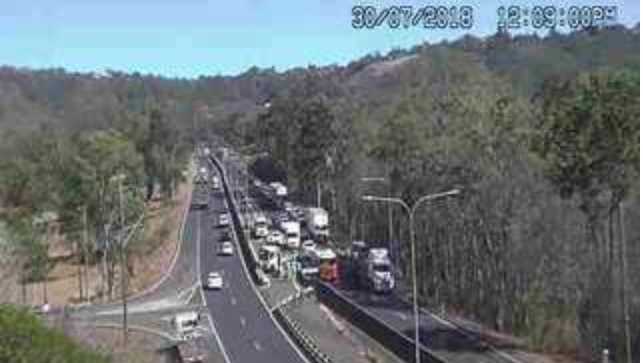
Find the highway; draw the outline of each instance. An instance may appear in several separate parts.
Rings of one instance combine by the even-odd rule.
[[[473,333],[465,332],[451,323],[427,311],[423,311],[420,316],[420,340],[422,345],[427,347],[446,362],[468,363],[517,362],[514,358],[505,353],[491,348]],[[414,322],[412,305],[405,301],[395,294],[387,295],[379,295],[366,291],[355,289],[351,283],[355,279],[349,263],[341,263],[340,293],[378,319],[410,338],[414,340]],[[272,215],[280,212],[280,208],[266,197],[256,188],[252,188],[253,195],[260,204],[260,208]]]
[[[481,363],[517,362],[513,358],[504,353],[495,350],[486,345],[479,337],[469,333],[465,333],[453,324],[426,311],[422,311],[420,315],[420,344],[427,347],[446,362]],[[412,339],[415,338],[413,309],[411,304],[401,299],[394,294],[390,295],[377,295],[366,291],[356,290],[345,285],[337,290],[343,295],[375,317]]]
[[[198,267],[202,281],[206,281],[208,272],[217,271],[223,273],[225,287],[221,290],[202,290],[213,325],[224,351],[227,363],[263,362],[288,363],[308,362],[295,347],[265,309],[245,271],[242,263],[238,241],[235,241],[235,256],[217,256],[217,247],[221,230],[215,227],[219,213],[226,210],[223,193],[210,193],[210,200],[207,212],[203,212],[203,216],[200,226],[200,239]],[[216,169],[211,165],[211,172],[215,173]]]

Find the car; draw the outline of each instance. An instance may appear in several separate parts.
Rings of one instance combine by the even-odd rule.
[[[302,222],[305,218],[305,214],[303,210],[299,207],[295,207],[295,208],[292,212],[292,213],[298,221]]]
[[[313,240],[307,239],[302,242],[301,246],[303,250],[314,250],[316,246],[315,242]]]
[[[230,225],[230,219],[228,214],[226,213],[221,213],[219,217],[219,222],[218,226],[221,227],[226,227]]]
[[[231,241],[231,235],[230,230],[226,228],[227,229],[222,229],[219,238],[219,242],[223,243],[224,242]]]
[[[273,226],[275,226],[276,227],[282,225],[280,224],[289,220],[289,216],[285,212],[281,212],[273,216],[272,220]]]
[[[206,286],[209,289],[222,289],[223,287],[223,279],[222,275],[218,272],[210,272],[208,275]]]
[[[285,243],[285,238],[284,234],[277,230],[273,230],[267,235],[266,239],[266,243],[271,244],[277,245],[281,245]]]
[[[285,202],[284,203],[284,209],[287,210],[285,211],[290,213],[294,212],[295,208],[295,205],[294,207],[293,203],[287,201]]]
[[[221,243],[219,254],[222,255],[230,256],[234,254],[234,250],[233,245],[230,241],[226,241],[226,242]]]

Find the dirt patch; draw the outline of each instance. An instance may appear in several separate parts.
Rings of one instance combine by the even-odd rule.
[[[157,202],[150,206],[150,215],[146,223],[144,242],[132,257],[132,263],[133,269],[129,284],[129,295],[142,291],[159,280],[164,273],[170,269],[179,243],[179,231],[183,222],[185,211],[189,208],[192,183],[185,183],[179,186],[175,199],[163,205]]]

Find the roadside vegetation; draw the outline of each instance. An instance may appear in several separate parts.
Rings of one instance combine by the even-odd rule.
[[[108,269],[117,270],[119,249],[100,250],[105,233],[117,236],[121,219],[118,175],[125,174],[126,224],[134,222],[157,184],[165,197],[174,194],[192,144],[216,134],[257,161],[252,169],[260,177],[277,174],[301,204],[315,205],[318,198],[330,214],[334,242],[345,247],[353,240],[398,241],[400,262],[409,267],[408,220],[401,210],[393,207],[392,230],[388,228],[388,206],[363,202],[360,195],[396,196],[410,202],[426,194],[460,187],[461,196],[422,207],[415,218],[421,300],[427,307],[446,310],[454,316],[472,319],[493,330],[513,335],[533,350],[595,360],[607,347],[616,361],[624,361],[628,345],[634,361],[639,360],[639,134],[640,40],[638,24],[633,30],[618,26],[548,36],[496,34],[483,40],[469,35],[451,43],[429,44],[364,57],[344,66],[296,68],[283,73],[255,67],[236,77],[210,76],[187,80],[109,71],[104,74],[71,74],[58,69],[37,71],[0,67],[0,205],[12,254],[20,261],[22,281],[41,280],[51,268],[46,256],[48,230],[43,224],[51,211],[83,263],[95,264],[105,255],[109,261],[103,294],[114,292]],[[361,177],[384,177],[385,183],[362,183]],[[79,292],[83,296],[83,266],[79,264]]]
[[[0,361],[10,363],[28,362],[33,363],[57,362],[64,363],[105,363],[110,362],[109,357],[101,355],[81,346],[57,330],[49,328],[38,318],[24,309],[6,305],[0,305]]]

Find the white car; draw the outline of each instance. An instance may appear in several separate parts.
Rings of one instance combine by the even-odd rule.
[[[230,219],[228,214],[226,213],[221,213],[219,217],[219,226],[221,227],[225,227],[229,226],[230,222]]]
[[[222,243],[221,242],[220,253],[222,255],[230,256],[234,254],[234,250],[233,245],[231,242],[227,241]]]
[[[208,289],[216,289],[218,290],[223,288],[223,280],[222,275],[218,272],[210,272],[207,279],[207,283],[206,285]]]
[[[314,241],[309,239],[302,242],[301,246],[303,250],[311,250],[311,251],[315,249],[316,245]]]
[[[266,238],[266,243],[269,244],[280,245],[284,244],[285,240],[285,236],[280,231],[274,230],[270,232]]]
[[[287,212],[291,213],[294,212],[295,208],[295,206],[290,202],[284,202],[284,208]]]

